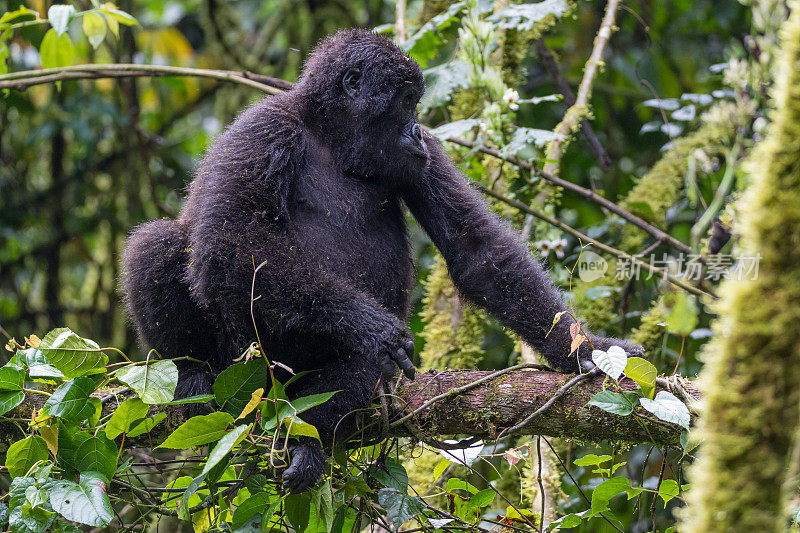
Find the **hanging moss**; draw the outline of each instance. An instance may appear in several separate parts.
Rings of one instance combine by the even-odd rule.
[[[718,308],[722,317],[715,326],[717,336],[705,354],[706,365],[701,376],[705,407],[697,433],[704,442],[699,460],[690,471],[692,485],[681,531],[692,532],[723,531],[729,532],[786,531],[788,523],[784,482],[793,479],[794,466],[790,456],[795,445],[800,415],[800,351],[797,346],[796,329],[800,319],[800,248],[797,241],[800,234],[800,0],[789,1],[791,15],[782,30],[772,120],[767,136],[757,147],[749,162],[752,183],[740,202],[738,211],[741,248],[748,255],[762,254],[757,279],[726,282],[722,288],[723,299]]]

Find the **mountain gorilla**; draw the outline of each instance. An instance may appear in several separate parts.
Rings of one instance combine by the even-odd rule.
[[[465,298],[484,308],[537,349],[555,367],[574,373],[592,350],[585,342],[577,354],[570,355],[570,319],[565,316],[548,335],[555,314],[565,309],[561,294],[512,231],[488,210],[481,197],[451,163],[439,143],[422,130],[416,119],[416,107],[425,87],[420,66],[387,39],[366,31],[352,29],[323,40],[311,55],[298,82],[287,93],[266,98],[241,114],[211,146],[190,186],[185,207],[177,220],[160,220],[141,225],[132,233],[123,256],[123,285],[129,311],[143,341],[166,356],[191,356],[210,365],[181,364],[178,397],[210,392],[214,373],[223,370],[255,339],[254,321],[267,356],[298,371],[311,370],[290,387],[290,397],[340,390],[329,401],[303,414],[303,419],[316,426],[326,449],[356,431],[355,412],[369,405],[379,381],[391,379],[398,367],[413,379],[413,337],[406,326],[414,272],[407,238],[404,205],[408,208],[444,256],[455,285]],[[295,492],[309,488],[322,473],[326,454],[316,441],[308,440],[295,446],[289,468],[283,474],[285,487]],[[589,336],[595,348],[605,349],[614,344],[639,352],[639,348],[614,339]],[[254,297],[251,318],[251,283]]]

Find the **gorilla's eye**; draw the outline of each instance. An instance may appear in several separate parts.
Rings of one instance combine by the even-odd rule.
[[[413,92],[408,92],[403,96],[402,103],[403,109],[409,111],[413,111],[415,106],[415,100]]]

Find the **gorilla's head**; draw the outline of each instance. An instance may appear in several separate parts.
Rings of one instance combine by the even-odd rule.
[[[428,159],[428,152],[417,117],[416,108],[424,89],[424,80],[420,66],[388,39],[365,30],[347,30],[322,40],[313,51],[293,92],[304,101],[304,118],[313,129],[332,149],[345,171],[363,177],[393,181],[406,179],[424,170]]]

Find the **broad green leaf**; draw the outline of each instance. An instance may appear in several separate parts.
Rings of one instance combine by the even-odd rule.
[[[13,533],[43,533],[52,531],[52,526],[56,519],[57,515],[40,507],[33,508],[28,505],[23,504],[12,507],[8,516],[9,528]]]
[[[48,10],[48,19],[52,27],[59,37],[60,36],[65,33],[68,27],[69,22],[75,17],[76,11],[72,5],[60,4],[54,4]]]
[[[501,153],[504,155],[510,155],[515,156],[530,146],[534,146],[541,149],[554,140],[562,140],[565,138],[563,135],[547,130],[520,127],[515,130],[511,140],[507,145],[502,148]]]
[[[8,364],[28,369],[28,374],[30,378],[63,378],[64,374],[53,366],[50,363],[41,351],[35,348],[29,348],[24,350],[18,350],[11,359]]]
[[[138,21],[131,15],[117,8],[111,3],[106,3],[101,7],[101,11],[118,22],[128,26],[138,25]]]
[[[495,490],[490,488],[488,488],[478,492],[471,498],[467,504],[468,507],[475,507],[480,508],[485,507],[491,504],[494,499],[495,495],[497,494]]]
[[[21,6],[15,10],[7,12],[0,16],[0,24],[10,23],[13,20],[19,18],[23,16],[32,16],[37,19],[39,13],[24,6]]]
[[[327,480],[312,491],[312,499],[316,510],[317,520],[323,524],[316,524],[318,527],[324,524],[324,531],[328,532],[331,530],[334,518],[333,505],[333,496],[330,481]]]
[[[25,476],[29,471],[37,462],[47,460],[49,456],[47,445],[44,439],[38,435],[34,435],[13,443],[8,449],[6,456],[5,465],[9,474],[12,478]]]
[[[88,13],[83,16],[82,28],[93,48],[96,50],[105,38],[107,28],[103,17],[95,13]]]
[[[633,393],[625,393],[623,394],[607,390],[601,391],[596,394],[589,400],[588,405],[595,406],[607,412],[623,416],[627,416],[631,414],[638,401],[638,397]]]
[[[592,361],[605,373],[614,380],[618,380],[625,368],[627,363],[627,355],[622,347],[616,346],[612,346],[606,351],[595,349],[592,353]]]
[[[241,413],[238,415],[237,420],[247,417],[258,405],[261,402],[264,391],[264,388],[259,388],[252,392],[250,401],[246,404]]]
[[[376,463],[369,468],[369,475],[379,482],[384,486],[389,488],[393,488],[401,492],[406,493],[408,486],[408,475],[404,466],[393,458],[387,457],[383,464]]]
[[[95,410],[94,405],[89,402],[90,395],[95,389],[95,382],[87,377],[79,377],[68,381],[57,388],[45,404],[43,410],[45,414],[58,417],[64,420],[78,423],[91,417]]]
[[[28,486],[25,492],[27,501],[31,507],[35,507],[42,506],[49,502],[49,495],[48,491],[43,488],[40,488],[36,486]]]
[[[461,1],[453,4],[446,11],[435,16],[421,27],[403,43],[403,47],[422,67],[426,66],[428,61],[436,56],[443,41],[440,36],[442,32],[457,23],[459,20],[457,16],[464,8],[465,2]]]
[[[448,493],[457,490],[462,490],[475,494],[479,491],[475,486],[468,482],[464,480],[457,478],[449,478],[446,485],[446,490]]]
[[[552,522],[549,527],[549,530],[558,529],[568,529],[580,526],[586,516],[587,515],[591,516],[591,511],[588,510],[577,513],[571,513],[558,518]]]
[[[157,413],[154,417],[145,419],[141,422],[133,426],[127,434],[131,438],[150,432],[156,425],[166,418],[166,413]]]
[[[624,374],[638,384],[642,390],[648,397],[652,398],[655,388],[657,373],[656,367],[648,361],[639,357],[630,357],[624,370]]]
[[[60,480],[53,483],[50,495],[50,503],[54,510],[69,520],[94,527],[106,527],[114,517],[113,510],[107,495],[108,479],[96,472],[87,472],[81,474],[79,483]]]
[[[682,336],[687,336],[697,327],[698,319],[698,313],[694,298],[683,292],[676,292],[674,296],[673,304],[666,318],[667,328],[676,334]]]
[[[468,88],[468,84],[471,67],[465,62],[456,60],[425,70],[424,74],[426,82],[426,90],[420,104],[424,109],[428,109],[441,106],[447,103],[450,99],[452,93],[459,89]]]
[[[591,501],[591,512],[596,513],[601,512],[608,508],[609,501],[615,496],[626,491],[630,486],[629,479],[620,477],[614,477],[604,481],[593,490]]]
[[[105,427],[105,432],[107,437],[112,440],[123,433],[128,433],[132,427],[147,416],[150,408],[138,398],[130,398],[121,403],[115,411]]]
[[[304,412],[327,401],[339,391],[334,391],[311,395],[295,399],[290,402],[295,414],[299,414]]]
[[[665,507],[670,500],[674,498],[679,494],[680,490],[678,483],[674,480],[670,479],[665,479],[660,483],[658,490],[658,494],[664,502]]]
[[[311,495],[307,492],[297,494],[290,494],[285,497],[284,502],[284,507],[286,519],[291,526],[297,531],[305,531],[309,524],[311,504]]]
[[[296,437],[300,437],[300,436],[313,438],[317,440],[321,440],[317,429],[312,425],[302,420],[298,417],[294,417],[289,420],[285,424],[289,431],[290,436]]]
[[[643,408],[655,415],[659,419],[676,424],[688,429],[691,417],[687,406],[670,392],[662,390],[658,392],[653,400],[646,398],[640,398],[640,403]]]
[[[603,455],[599,456],[595,454],[588,454],[580,458],[574,460],[573,463],[577,466],[587,467],[588,466],[598,466],[612,459],[612,455]]]
[[[486,19],[495,24],[501,29],[511,29],[521,31],[529,31],[533,29],[536,24],[549,17],[559,18],[569,10],[569,3],[564,0],[544,0],[535,3],[515,4],[511,4]]]
[[[383,488],[378,491],[378,499],[381,506],[386,510],[389,517],[395,527],[400,528],[405,522],[421,513],[423,508],[418,498],[411,497],[404,493],[392,488]]]
[[[466,133],[479,126],[481,122],[480,119],[463,119],[444,124],[436,128],[430,130],[429,133],[441,141],[444,141],[452,137],[462,137]]]
[[[228,431],[228,426],[233,423],[234,419],[230,414],[221,412],[216,412],[206,415],[200,415],[191,418],[175,429],[172,433],[159,447],[164,448],[181,449],[185,449],[213,442],[218,440],[224,436]]]
[[[109,440],[102,433],[88,437],[78,448],[76,454],[76,467],[81,472],[87,472],[89,471],[98,472],[110,479],[114,476],[117,468],[117,459],[118,451],[113,441]]]
[[[59,421],[57,426],[58,430],[58,465],[68,471],[78,470],[78,450],[82,444],[93,436],[86,430],[82,430],[74,424],[66,424],[62,421]]]
[[[262,515],[266,510],[274,496],[263,492],[251,496],[240,504],[236,509],[233,515],[231,526],[234,531],[241,527],[255,515]],[[254,523],[254,528],[257,526]]]
[[[245,424],[238,426],[222,437],[209,454],[208,459],[201,473],[206,474],[216,465],[233,449],[246,437],[252,425]]]
[[[178,378],[178,370],[174,362],[167,360],[162,360],[151,364],[125,367],[116,373],[116,378],[134,390],[142,401],[147,404],[162,404],[173,400]]]
[[[22,403],[25,399],[25,393],[22,391],[0,391],[0,415],[2,415],[13,409]]]
[[[238,416],[250,400],[254,391],[270,382],[269,366],[263,358],[256,358],[249,361],[232,365],[221,372],[217,377],[212,387],[217,403],[222,410],[234,416]]]
[[[15,366],[6,365],[6,366],[0,368],[0,390],[11,391],[20,391],[24,388],[25,376],[25,372],[21,369]]]
[[[438,480],[452,463],[449,459],[441,459],[434,468],[433,473],[433,477],[434,481]]]
[[[80,377],[93,372],[97,369],[104,367],[108,362],[108,358],[94,341],[80,337],[68,328],[58,328],[49,332],[42,340],[38,348],[50,363],[68,378]],[[43,68],[49,68],[44,63],[44,40],[48,40],[48,35],[53,37],[53,42],[55,46],[55,32],[51,29],[45,36],[42,46]],[[62,47],[62,40],[70,38],[65,34],[58,41],[58,46]],[[62,66],[71,63],[71,50],[69,62],[49,66]],[[72,45],[70,40],[70,51]]]

